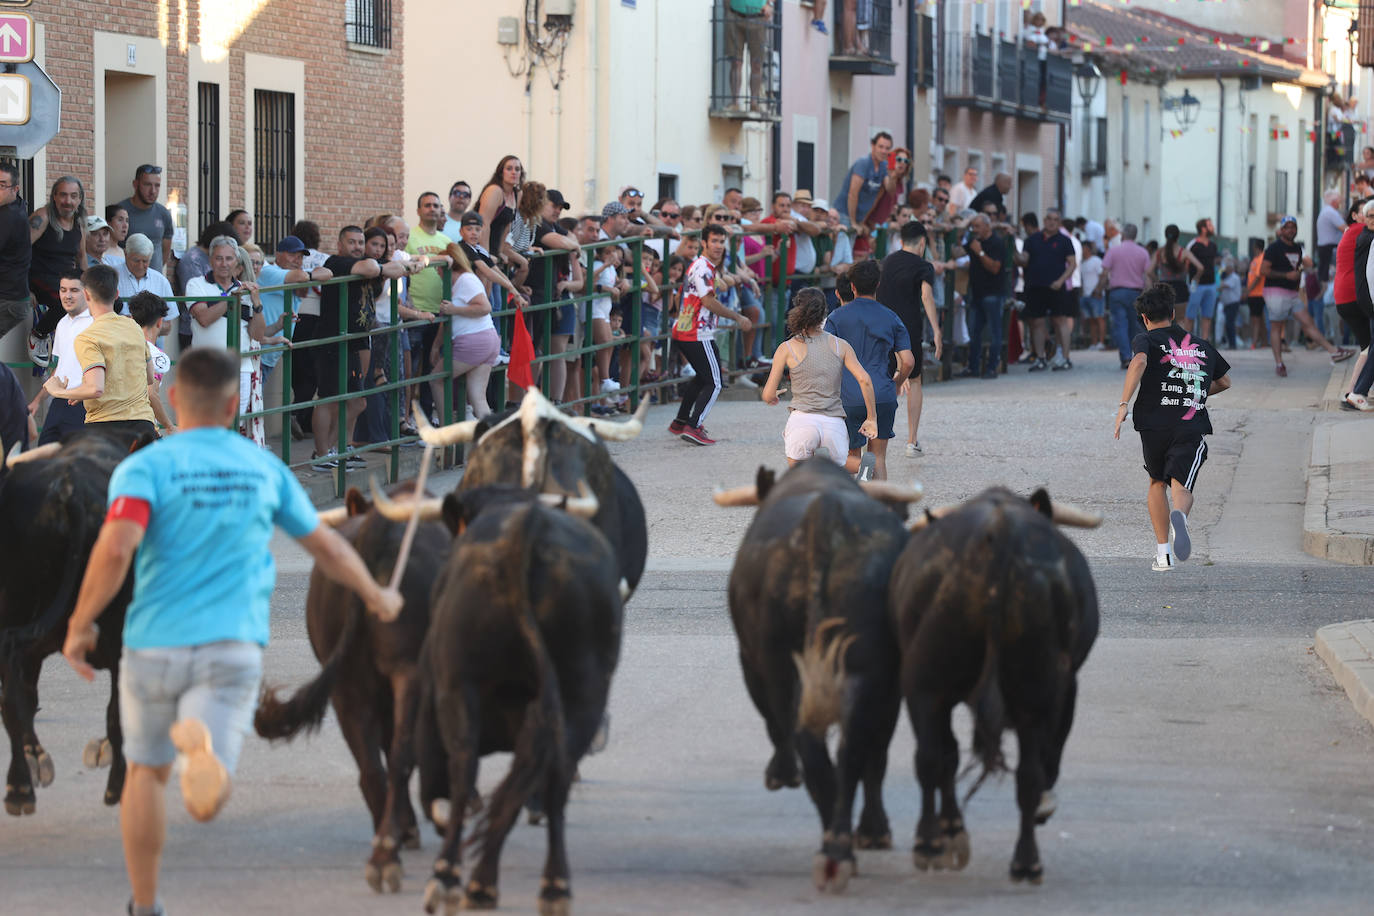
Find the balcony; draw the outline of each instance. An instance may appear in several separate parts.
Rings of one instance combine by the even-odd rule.
[[[774,18],[741,16],[730,9],[728,0],[713,0],[711,24],[713,64],[709,113],[711,117],[731,120],[776,122],[780,120],[779,47],[779,26]]]
[[[1071,114],[1073,83],[1073,63],[1065,56],[1051,52],[1045,61],[1039,60],[1035,49],[1010,41],[995,40],[993,36],[977,33],[963,33],[948,36],[944,70],[946,104],[1046,122],[1067,123]]]
[[[836,0],[830,5],[833,12],[830,28],[833,36],[833,44],[829,62],[830,71],[866,75],[894,75],[898,67],[892,55],[892,0]]]

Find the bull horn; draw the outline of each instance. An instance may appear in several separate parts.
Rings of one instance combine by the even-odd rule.
[[[349,517],[347,506],[341,506],[318,513],[319,523],[332,528],[336,528],[341,524]]]
[[[442,498],[434,497],[415,499],[408,499],[402,502],[394,500],[381,491],[375,479],[370,479],[370,489],[374,508],[386,519],[397,522],[408,522],[415,513],[418,503],[418,514],[420,519],[426,521],[440,519],[442,510]]]
[[[882,481],[860,481],[859,486],[872,498],[891,503],[914,503],[920,501],[923,497],[924,489],[922,484],[915,482],[909,487]]]
[[[49,443],[23,452],[19,451],[22,443],[16,443],[6,460],[6,468],[12,468],[18,464],[47,458],[61,450],[61,443]]]
[[[933,521],[945,517],[961,507],[957,504],[955,505],[942,506],[927,510],[918,518],[909,525],[908,530],[915,531],[927,526]]]
[[[1052,519],[1056,524],[1074,527],[1089,528],[1097,528],[1103,521],[1105,517],[1101,513],[1084,510],[1069,504],[1054,502],[1051,507]]]
[[[712,498],[717,505],[723,507],[736,507],[755,506],[759,504],[758,489],[756,485],[749,485],[727,489],[719,489],[715,491]]]
[[[574,417],[569,419],[572,424],[595,432],[603,439],[609,441],[629,441],[639,436],[642,431],[649,405],[649,398],[643,398],[639,406],[629,421],[615,423],[584,417]]]
[[[442,447],[468,443],[473,441],[479,421],[463,421],[436,428],[429,422],[422,409],[417,404],[413,410],[416,426],[420,437],[427,446]]]
[[[569,494],[541,493],[537,496],[542,504],[555,508],[560,508],[572,515],[586,519],[594,517],[600,509],[599,502],[595,495],[588,490],[586,483],[583,481],[579,483],[579,495],[575,496]]]

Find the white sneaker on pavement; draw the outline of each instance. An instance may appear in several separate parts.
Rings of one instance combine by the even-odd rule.
[[[1173,557],[1169,553],[1161,557],[1157,555],[1152,565],[1152,570],[1161,572],[1172,571],[1174,568]]]
[[[865,452],[861,460],[860,467],[857,474],[857,481],[869,481],[873,480],[876,466],[876,455],[871,452]]]
[[[1173,554],[1180,561],[1186,561],[1191,553],[1191,543],[1187,525],[1187,516],[1180,510],[1171,510],[1170,519],[1171,527],[1173,534]]]
[[[922,456],[922,449],[919,443],[914,442],[910,442],[905,445],[904,454],[906,458],[916,458]]]

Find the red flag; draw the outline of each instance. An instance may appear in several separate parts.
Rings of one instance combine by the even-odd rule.
[[[531,362],[536,357],[531,337],[525,323],[522,309],[517,304],[509,361],[507,377],[513,383],[523,388],[528,389],[534,386]]]

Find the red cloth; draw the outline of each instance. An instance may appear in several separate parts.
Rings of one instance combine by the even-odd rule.
[[[535,357],[534,347],[525,321],[522,309],[517,304],[507,377],[511,382],[525,389],[533,388],[534,384],[531,362]]]
[[[114,501],[107,512],[106,521],[125,520],[131,521],[146,530],[150,516],[150,504],[146,501],[138,498],[121,496]]]
[[[1333,287],[1334,301],[1338,304],[1354,303],[1357,299],[1357,284],[1354,272],[1355,268],[1356,242],[1364,228],[1363,224],[1358,222],[1346,228],[1337,246]]]

